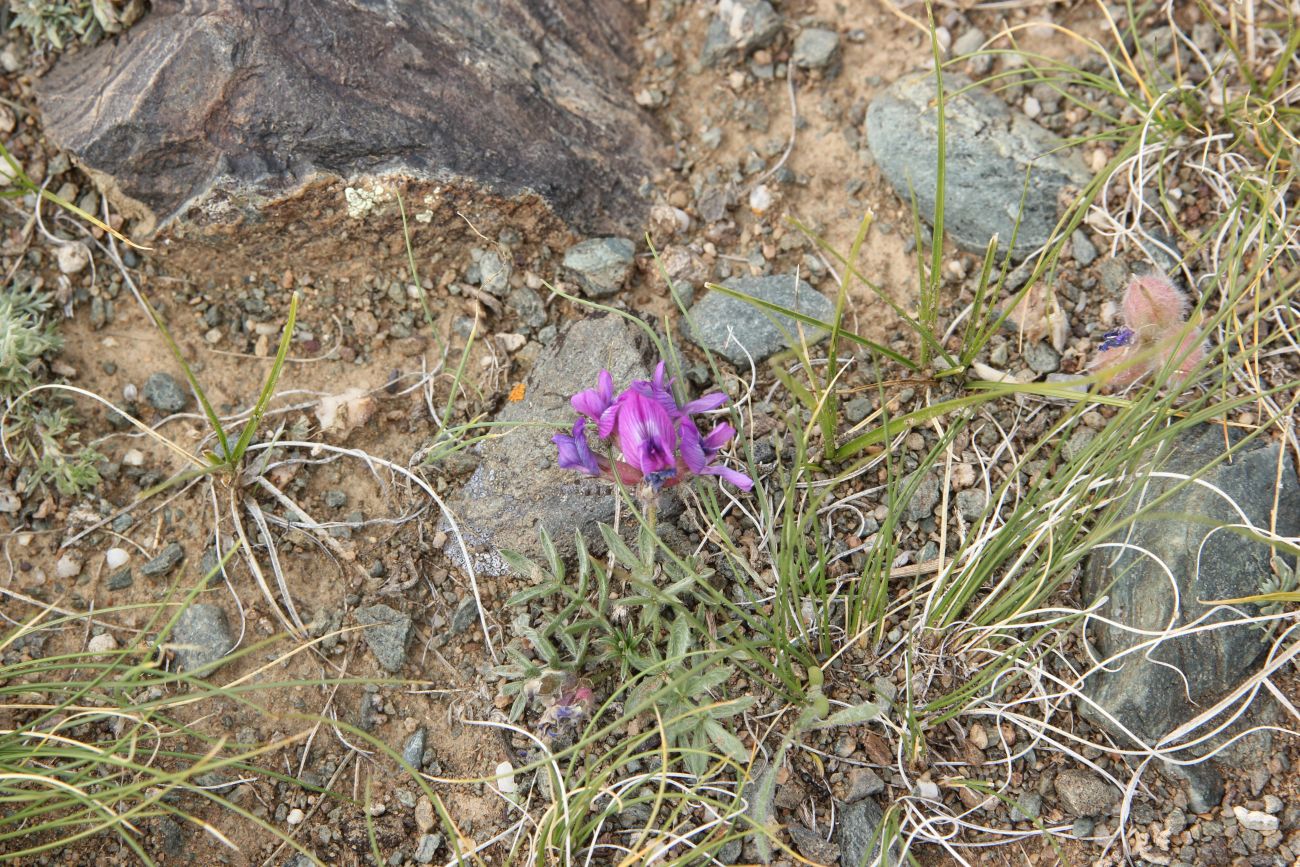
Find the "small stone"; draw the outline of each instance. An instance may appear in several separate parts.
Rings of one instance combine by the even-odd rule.
[[[81,272],[90,263],[91,253],[88,247],[84,242],[77,241],[59,245],[56,256],[59,270],[64,274],[75,274]]]
[[[881,858],[879,829],[884,820],[883,810],[872,800],[866,799],[853,804],[846,805],[839,812],[839,819],[836,826],[836,841],[841,851],[841,865],[851,865],[878,864],[882,867],[894,867],[902,862],[896,846],[891,846],[889,851]]]
[[[956,506],[958,514],[965,520],[969,522],[974,522],[982,516],[987,505],[987,496],[984,490],[980,488],[970,488],[970,489],[958,491],[956,495]]]
[[[181,670],[194,671],[214,663],[223,658],[234,643],[230,630],[225,610],[219,606],[210,604],[192,604],[182,613],[173,630],[169,640]],[[210,675],[216,670],[215,666],[205,675]]]
[[[189,401],[189,396],[174,378],[166,373],[158,372],[151,375],[146,382],[142,392],[145,400],[158,411],[168,413],[174,413],[182,411],[187,405]]]
[[[414,811],[414,817],[417,826],[422,833],[428,833],[436,825],[436,818],[433,806],[430,800],[427,796],[423,795],[417,800]]]
[[[1087,233],[1081,228],[1075,230],[1071,237],[1071,248],[1074,259],[1081,267],[1086,267],[1092,264],[1098,257],[1098,250],[1088,237]]]
[[[453,635],[462,633],[478,620],[479,609],[474,597],[470,595],[461,600],[451,618],[450,631]]]
[[[1092,836],[1095,828],[1095,823],[1093,819],[1086,817],[1080,817],[1075,819],[1072,825],[1071,834],[1075,839],[1085,839]]]
[[[125,567],[111,574],[107,581],[107,589],[112,591],[125,589],[132,586],[134,582],[131,567]]]
[[[1070,769],[1059,772],[1054,783],[1056,794],[1062,806],[1070,815],[1094,817],[1105,815],[1118,796],[1118,790],[1113,786],[1089,771]]]
[[[1244,828],[1261,833],[1271,833],[1277,831],[1280,825],[1278,816],[1261,811],[1244,809],[1240,806],[1233,806],[1233,814],[1239,824]]]
[[[1264,805],[1264,812],[1275,815],[1281,813],[1284,805],[1282,800],[1275,795],[1264,795],[1263,801]]]
[[[836,843],[823,839],[822,835],[797,825],[789,825],[787,830],[799,853],[813,863],[827,865],[834,864],[841,854],[840,848]]]
[[[410,618],[386,605],[380,604],[365,608],[357,609],[354,614],[358,623],[368,628],[363,631],[363,637],[382,668],[391,673],[400,671],[406,659],[406,645],[412,630],[412,623]]]
[[[155,557],[141,567],[141,571],[144,576],[151,578],[159,577],[168,574],[184,557],[184,549],[178,542],[171,542]]]
[[[971,54],[979,50],[985,40],[985,35],[979,28],[970,28],[962,33],[952,44],[952,54],[958,57]]]
[[[125,565],[129,559],[129,555],[127,551],[119,547],[109,548],[105,555],[105,565],[110,570],[115,570]]]
[[[122,464],[133,467],[139,467],[143,465],[144,461],[144,454],[138,449],[133,448],[127,450],[122,457]]]
[[[285,821],[291,826],[296,826],[302,823],[305,819],[305,814],[303,810],[298,808],[293,808],[289,813]]]
[[[57,562],[55,568],[56,576],[60,579],[68,579],[76,577],[81,573],[83,566],[83,561],[74,554],[69,552],[61,556]]]
[[[114,636],[110,633],[101,633],[90,638],[87,645],[87,651],[92,654],[99,655],[108,653],[117,649],[118,644]]]
[[[927,474],[921,481],[913,494],[906,504],[904,519],[911,521],[920,521],[931,515],[938,504],[941,497],[940,482],[933,474]],[[904,488],[911,483],[911,476],[904,483]]]
[[[1036,792],[1025,792],[1016,802],[1012,809],[1010,818],[1012,822],[1031,821],[1037,819],[1041,811],[1042,801],[1042,796]]]
[[[402,759],[409,765],[417,770],[421,768],[426,741],[426,730],[422,726],[406,739],[401,751]]]
[[[830,65],[837,55],[839,47],[839,36],[836,31],[819,28],[808,28],[801,31],[795,39],[792,60],[797,67],[804,69],[819,69]]]
[[[483,254],[478,263],[480,271],[482,289],[497,297],[504,298],[510,293],[511,264],[506,261],[495,251],[488,251]]]
[[[589,297],[602,298],[610,296],[621,290],[629,275],[634,263],[635,245],[631,240],[615,237],[589,239],[572,247],[565,253],[563,264]]]
[[[1058,371],[1060,364],[1060,355],[1047,341],[1038,341],[1027,345],[1025,352],[1025,359],[1030,368],[1038,374],[1048,374]]]
[[[751,361],[758,363],[781,349],[804,340],[810,345],[822,339],[827,334],[823,329],[801,324],[782,314],[769,314],[762,307],[717,291],[712,291],[690,308],[692,327],[688,336],[695,344],[723,356],[738,366],[747,367]],[[732,278],[722,281],[721,285],[742,295],[800,313],[822,322],[829,322],[834,316],[834,304],[803,280],[798,280],[792,275]]]
[[[871,400],[865,397],[858,397],[847,402],[844,406],[844,412],[845,416],[850,422],[855,424],[862,421],[871,413],[873,406]]]
[[[885,786],[884,780],[871,768],[853,768],[848,775],[849,783],[845,798],[846,803],[854,803],[884,790]]]
[[[417,863],[424,864],[428,864],[432,862],[441,843],[441,836],[434,834],[424,834],[419,840],[414,857]]]
[[[498,764],[495,771],[496,784],[499,791],[503,794],[509,795],[517,792],[517,783],[514,776],[514,767],[510,762],[506,761]]]
[[[732,54],[743,55],[755,49],[768,45],[781,31],[781,19],[768,0],[720,0],[708,30],[701,56],[702,64],[712,66]]]
[[[1022,109],[1026,117],[1033,119],[1037,118],[1042,112],[1042,108],[1038,99],[1032,95],[1026,96],[1022,104]]]
[[[325,492],[324,499],[326,506],[330,508],[337,509],[345,507],[349,501],[346,493],[340,490],[330,490]]]

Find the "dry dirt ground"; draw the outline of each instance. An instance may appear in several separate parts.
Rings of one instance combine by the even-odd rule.
[[[345,634],[332,649],[295,650],[290,640],[271,645],[227,664],[216,677],[301,681],[258,697],[259,713],[236,705],[195,707],[193,726],[249,743],[268,743],[302,729],[294,713],[318,713],[359,724],[396,749],[420,726],[445,779],[482,779],[516,751],[498,732],[463,723],[492,713],[496,685],[482,673],[488,660],[477,623],[454,632],[454,614],[471,589],[439,550],[438,513],[419,492],[387,470],[355,459],[313,460],[281,473],[283,489],[316,520],[342,521],[359,511],[366,522],[329,547],[303,533],[279,533],[277,544],[287,588],[303,620],[385,601],[408,612],[415,628],[404,675],[422,683],[324,688],[310,683],[337,676],[384,677],[356,633]],[[656,113],[675,138],[679,169],[654,180],[669,202],[694,210],[693,174],[720,168],[726,176],[758,149],[771,169],[794,136],[785,164],[796,182],[776,185],[775,203],[762,217],[739,206],[732,226],[693,229],[700,258],[711,268],[722,259],[744,274],[746,255],[759,248],[780,273],[800,266],[819,289],[834,291],[833,276],[813,269],[808,244],[781,245],[795,216],[837,249],[846,251],[865,212],[875,217],[860,260],[867,274],[906,308],[914,307],[917,278],[909,209],[859,155],[864,107],[885,85],[929,57],[928,39],[912,24],[874,0],[786,3],[781,10],[790,23],[814,19],[840,30],[842,59],[833,72],[798,73],[792,89],[785,80],[759,81],[730,67],[693,70],[708,22],[708,4],[665,4],[651,0],[643,42],[645,66],[637,87],[664,87],[665,51],[672,56],[671,95]],[[359,387],[375,397],[374,415],[339,443],[406,467],[436,434],[421,381],[439,358],[416,300],[388,286],[410,282],[405,273],[303,284],[299,324],[313,339],[296,342],[267,422],[320,439],[314,408],[320,397]],[[1,611],[17,620],[33,613],[25,599],[96,609],[159,600],[172,580],[136,577],[131,587],[110,592],[102,553],[111,545],[126,548],[137,567],[174,540],[186,550],[182,582],[188,587],[213,539],[214,505],[198,485],[137,506],[129,527],[99,529],[76,544],[86,566],[74,585],[54,577],[69,527],[88,524],[87,503],[56,501],[44,516],[46,530],[24,531],[0,517],[6,567],[0,567]],[[290,280],[259,278],[257,285],[209,285],[202,273],[155,273],[144,253],[132,277],[159,304],[177,341],[219,413],[248,407],[256,398],[287,311]],[[62,325],[70,383],[118,403],[157,370],[181,375],[159,333],[102,259],[72,287],[105,299],[117,289],[111,322],[93,328],[87,300]],[[385,805],[374,821],[380,850],[414,849],[416,789],[389,760],[357,753],[329,726],[319,726],[305,758],[301,741],[267,753],[262,760],[281,773],[307,772],[336,792]],[[238,783],[236,803],[274,819],[282,804],[309,814],[296,833],[325,864],[360,864],[370,845],[360,808],[261,777]],[[195,827],[150,826],[144,845],[161,864],[281,864],[291,855],[269,835],[237,816],[199,812],[239,848],[235,853]],[[78,401],[85,434],[118,468],[97,492],[112,514],[133,504],[142,487],[182,468],[178,458],[149,438],[113,428],[104,406]],[[537,349],[490,337],[473,351],[453,418],[462,421],[495,410],[524,376]],[[976,25],[989,34],[1048,15],[1086,35],[1105,36],[1091,3],[1015,4],[1004,10],[963,13],[943,7],[936,14],[955,34]],[[486,783],[466,783],[442,788],[450,815],[467,841],[486,841],[505,827],[508,806]],[[204,595],[234,612],[238,595],[246,644],[281,633],[281,624],[238,557],[228,567],[230,584],[218,583]],[[465,318],[484,313],[489,334],[511,334],[515,323],[477,308],[474,298],[435,294],[435,332],[458,358]],[[0,207],[7,244],[2,263],[7,272],[30,250],[46,251],[40,262],[49,286],[59,285],[52,254],[27,226],[29,213],[13,200]],[[848,310],[851,327],[885,342],[899,337],[887,307],[864,288],[855,287]],[[1088,850],[1071,844],[1058,852],[1037,839],[988,853],[986,863],[1089,863]],[[135,863],[118,840],[100,837],[34,863],[83,864]],[[663,284],[647,260],[623,298],[632,310],[667,311]],[[189,449],[206,433],[206,422],[191,407],[157,427],[158,433]],[[506,628],[504,602],[515,582],[486,580],[480,585],[487,623],[498,637]],[[473,464],[454,459],[421,470],[440,495],[454,491]],[[1071,46],[1044,26],[1017,32],[1024,49],[1062,58]],[[29,115],[29,86],[20,73],[6,78],[5,89],[22,122],[39,137],[39,115]],[[468,267],[470,237],[425,274],[437,284],[441,269]],[[103,615],[123,640],[141,629],[141,613]],[[453,379],[446,368],[430,381],[434,406],[445,403]],[[79,646],[87,636],[63,632],[46,644],[46,652]],[[559,280],[556,258],[545,263],[523,254],[548,282]],[[558,297],[548,304],[552,324],[577,313]],[[339,259],[365,258],[340,237]],[[146,424],[161,420],[143,400],[135,402]],[[122,463],[132,448],[144,453],[140,468]],[[344,491],[346,506],[328,505],[326,493]],[[921,852],[922,863],[947,863],[938,852]],[[721,129],[717,147],[707,147],[704,132]],[[500,863],[502,848],[483,852],[488,863]],[[977,268],[977,259],[952,251],[952,258]],[[789,48],[783,40],[772,49],[776,63]],[[224,331],[218,343],[204,338],[215,326]],[[246,304],[254,288],[264,289],[256,304]]]

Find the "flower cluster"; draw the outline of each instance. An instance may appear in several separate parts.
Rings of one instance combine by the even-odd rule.
[[[1150,373],[1158,371],[1171,361],[1179,379],[1185,378],[1204,357],[1203,339],[1198,329],[1187,324],[1189,303],[1185,294],[1163,275],[1150,274],[1131,278],[1122,300],[1123,326],[1104,334],[1098,354],[1090,366],[1097,370],[1115,369],[1111,382],[1117,386],[1127,385]]]
[[[715,462],[723,448],[736,435],[733,427],[724,421],[702,434],[694,416],[719,408],[728,398],[722,393],[713,393],[679,406],[671,391],[672,380],[665,382],[665,365],[660,361],[651,380],[636,380],[616,396],[611,375],[602,369],[596,386],[571,397],[571,405],[579,415],[570,434],[556,434],[552,440],[559,449],[559,466],[634,486],[644,483],[654,492],[678,484],[690,475],[716,475],[745,491],[751,490],[753,483],[750,477]],[[612,445],[613,458],[594,453],[588,444],[588,426],[592,426],[599,439]]]

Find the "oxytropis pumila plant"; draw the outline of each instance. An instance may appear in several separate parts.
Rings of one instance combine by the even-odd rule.
[[[1164,275],[1152,273],[1133,277],[1126,288],[1121,303],[1122,326],[1105,334],[1091,367],[1098,371],[1112,371],[1110,383],[1121,388],[1170,364],[1177,382],[1185,379],[1204,357],[1203,338],[1198,328],[1186,322],[1191,305],[1186,295]]]
[[[660,361],[651,380],[635,380],[616,396],[611,374],[602,369],[597,386],[573,396],[570,403],[579,415],[570,434],[557,434],[552,438],[559,450],[559,466],[592,476],[621,481],[624,485],[637,488],[642,501],[650,504],[660,490],[679,484],[692,475],[714,475],[747,492],[754,482],[746,475],[717,462],[722,450],[737,432],[728,422],[720,422],[702,434],[696,416],[718,408],[728,400],[725,394],[714,392],[680,406],[671,391],[672,380],[665,381],[665,364]],[[588,441],[589,427],[610,449],[610,455],[595,453]]]

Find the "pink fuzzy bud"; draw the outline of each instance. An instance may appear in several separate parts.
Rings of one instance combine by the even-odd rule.
[[[1125,321],[1128,326],[1138,332],[1163,331],[1181,326],[1186,319],[1190,305],[1185,294],[1163,275],[1154,273],[1141,276],[1134,276],[1129,283],[1123,298],[1122,307]]]

